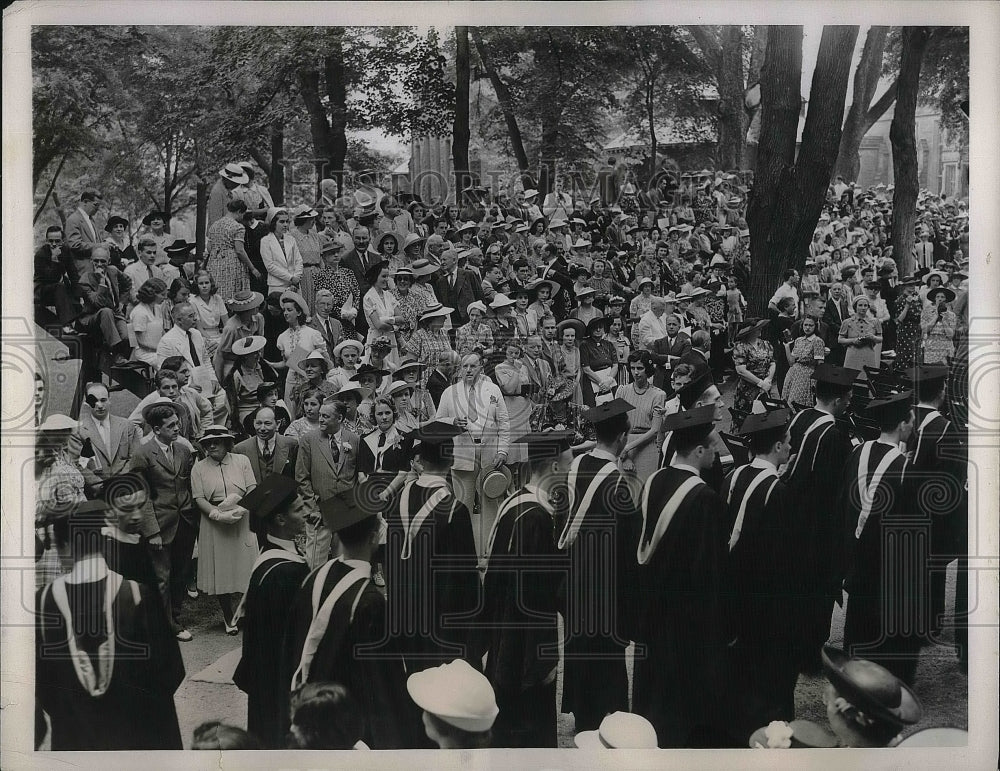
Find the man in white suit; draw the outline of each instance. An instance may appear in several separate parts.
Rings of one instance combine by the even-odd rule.
[[[163,334],[155,350],[160,363],[172,356],[182,356],[191,368],[191,383],[213,405],[213,422],[225,425],[228,421],[228,398],[219,386],[212,360],[208,353],[203,334],[197,327],[198,315],[193,305],[187,302],[174,304],[171,314],[175,326]]]
[[[473,514],[473,526],[478,555],[484,556],[488,536],[497,513],[498,502],[482,495],[478,512],[475,507],[479,475],[483,469],[498,469],[506,463],[510,444],[510,422],[506,404],[499,386],[482,374],[482,362],[478,354],[473,353],[464,357],[461,364],[461,380],[444,390],[436,415],[437,419],[452,420],[457,427],[464,429],[464,433],[454,439],[454,461],[451,472],[454,494]]]
[[[110,399],[108,389],[101,383],[96,382],[86,385],[85,400],[89,408],[81,415],[77,431],[81,440],[89,440],[93,451],[90,463],[94,472],[103,480],[122,474],[128,466],[141,436],[140,430],[127,419],[110,414]]]

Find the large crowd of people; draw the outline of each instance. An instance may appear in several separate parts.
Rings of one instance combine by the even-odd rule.
[[[292,208],[276,206],[250,164],[227,164],[210,194],[204,255],[171,234],[165,213],[150,211],[135,238],[123,216],[99,217],[102,195],[89,189],[64,225],[51,225],[35,255],[35,308],[54,334],[80,336],[114,379],[138,372],[149,386],[130,415],[111,414],[112,390],[100,379],[87,383],[80,415],[39,415],[36,461],[39,632],[37,741],[49,735],[52,749],[180,749],[174,694],[184,675],[178,644],[192,641],[183,605],[202,594],[217,597],[225,632],[242,638],[243,656],[233,680],[249,696],[246,729],[213,722],[196,731],[194,746],[224,748],[556,747],[558,712],[573,713],[579,747],[885,746],[920,718],[915,671],[922,647],[944,645],[945,568],[959,559],[955,618],[965,609],[968,221],[965,203],[921,193],[912,274],[900,276],[890,244],[893,190],[833,183],[801,270],[788,269],[761,317],[750,316],[746,295],[752,268],[744,177],[706,172],[659,179],[644,190],[628,184],[614,201],[564,190],[503,193],[472,186],[438,203],[368,185]],[[830,730],[796,720],[794,694],[800,673],[827,672]],[[832,612],[847,592],[844,652],[828,646]],[[962,628],[955,627],[959,665],[968,666]],[[625,656],[636,644],[631,686]]]

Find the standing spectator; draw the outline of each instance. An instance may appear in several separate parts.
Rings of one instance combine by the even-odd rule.
[[[198,315],[198,328],[205,340],[206,351],[210,357],[214,357],[220,341],[224,327],[229,317],[223,297],[232,297],[236,295],[220,295],[218,287],[212,274],[208,270],[202,269],[195,274],[195,293],[189,298]]]
[[[845,367],[860,370],[862,379],[866,378],[864,367],[880,369],[880,359],[878,351],[882,341],[880,322],[870,313],[870,304],[867,297],[860,295],[852,303],[854,314],[843,323],[839,332],[838,343],[847,347],[844,362]]]
[[[794,269],[787,269],[783,275],[783,281],[769,301],[768,307],[776,311],[779,309],[779,301],[785,297],[791,297],[794,301],[794,308],[793,317],[797,316],[799,304],[799,296],[797,288],[799,281],[799,273]]]
[[[209,194],[206,213],[206,228],[210,230],[213,224],[225,216],[227,204],[235,200],[242,200],[246,190],[244,186],[248,184],[250,179],[246,172],[238,163],[228,163],[219,173],[219,178],[212,187]]]
[[[71,280],[75,283],[92,270],[90,260],[93,250],[101,245],[97,229],[92,219],[98,211],[103,202],[103,196],[96,190],[89,189],[82,192],[78,208],[67,217],[65,242],[72,260]],[[110,251],[102,246],[105,251],[110,261]]]
[[[304,204],[292,211],[294,227],[289,232],[297,244],[302,260],[302,276],[299,290],[309,306],[313,307],[315,292],[315,285],[313,279],[314,270],[321,267],[321,238],[314,228],[318,214],[315,210]]]
[[[104,383],[96,382],[86,385],[84,400],[88,408],[81,415],[77,434],[85,445],[89,443],[94,473],[103,480],[119,475],[129,467],[133,455],[137,449],[140,436],[138,429],[128,420],[110,413],[110,395]]]
[[[955,293],[947,287],[936,287],[928,290],[926,303],[921,314],[920,323],[923,334],[923,363],[928,364],[944,363],[954,354],[955,348],[953,340],[957,321],[955,313],[948,306],[955,298]]]
[[[734,410],[747,413],[752,412],[754,402],[761,396],[770,396],[773,389],[776,366],[773,347],[768,341],[761,339],[761,332],[768,324],[767,320],[747,321],[746,326],[737,335],[737,342],[733,350],[733,357],[736,372],[739,378],[734,398]],[[734,430],[740,430],[734,420]]]
[[[243,224],[243,219],[246,212],[246,205],[241,199],[233,199],[226,204],[226,215],[212,224],[207,233],[207,256],[205,267],[211,274],[221,291],[223,297],[234,297],[237,292],[250,288],[250,278],[260,279],[261,275],[250,259],[246,247],[246,229]]]
[[[302,256],[295,238],[288,232],[291,221],[287,210],[279,208],[269,209],[265,222],[271,231],[262,239],[260,247],[262,259],[268,275],[268,292],[289,290],[297,291],[302,277],[303,267]]]
[[[787,373],[781,393],[781,398],[788,404],[798,403],[809,407],[813,405],[814,399],[812,376],[817,364],[825,360],[825,344],[817,333],[817,321],[808,315],[801,319],[801,335],[791,343],[784,343],[788,360],[791,364]]]
[[[922,357],[922,332],[921,323],[923,303],[916,289],[920,279],[912,278],[904,281],[900,284],[901,290],[897,298],[894,310],[896,325],[896,366],[902,370],[920,364]]]
[[[343,336],[348,339],[357,335],[356,323],[361,302],[360,286],[358,280],[350,269],[342,264],[342,259],[345,249],[341,240],[334,240],[325,244],[321,249],[322,267],[313,270],[313,284],[316,291],[327,290],[332,294],[331,313],[332,318],[340,322],[343,328]]]
[[[298,448],[297,439],[278,433],[278,421],[273,407],[260,406],[253,415],[251,435],[233,447],[233,452],[248,456],[257,485],[259,485],[272,474],[279,474],[293,479]]]
[[[293,395],[297,387],[304,381],[304,377],[297,368],[292,366],[311,352],[317,350],[322,352],[326,347],[326,343],[320,332],[306,323],[309,317],[309,309],[301,295],[291,291],[285,291],[280,297],[280,305],[287,327],[277,338],[276,344],[283,360],[272,364],[278,368],[286,370],[284,400],[292,418],[299,417],[295,412]]]
[[[473,273],[458,266],[458,253],[453,249],[447,249],[441,253],[440,272],[434,283],[434,289],[439,302],[448,307],[452,308],[451,319],[453,326],[458,327],[468,322],[467,309],[470,303],[482,299],[482,288],[480,282]]]

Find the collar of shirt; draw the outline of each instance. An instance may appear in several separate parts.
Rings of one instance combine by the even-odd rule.
[[[532,494],[545,509],[551,514],[555,513],[555,508],[551,505],[549,495],[536,486],[528,484],[523,488]]]
[[[432,487],[447,486],[448,482],[446,477],[441,475],[431,473],[423,472],[415,480],[416,484],[426,487]]]
[[[67,582],[72,584],[93,583],[106,577],[108,572],[107,564],[102,554],[96,553],[88,555],[82,559],[74,562],[71,572],[66,577]]]
[[[771,469],[777,472],[777,466],[764,458],[756,457],[751,460],[750,465],[756,468],[765,469]]]
[[[276,436],[272,436],[269,442],[264,442],[258,435],[257,440],[259,452],[263,455],[267,453],[269,448],[272,454],[276,446]]]
[[[271,544],[291,553],[297,553],[296,545],[293,541],[276,537],[272,535],[268,534],[267,539]]]
[[[690,465],[674,461],[670,465],[674,468],[691,472],[696,476],[700,476],[700,471],[696,468]]]
[[[102,535],[107,536],[121,543],[130,544],[138,544],[140,541],[140,535],[127,533],[114,526],[104,526],[101,531]]]
[[[160,441],[159,437],[154,434],[153,433],[154,439],[164,453],[167,454],[173,450],[173,447],[176,442],[171,444],[169,446]]]
[[[606,460],[617,463],[618,458],[611,452],[598,447],[594,448],[587,453],[596,458]]]

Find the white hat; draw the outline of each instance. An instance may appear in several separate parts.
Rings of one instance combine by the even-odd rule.
[[[346,347],[353,347],[357,349],[360,355],[364,353],[364,344],[357,340],[348,338],[342,341],[335,347],[333,352],[338,358]]]
[[[287,213],[287,209],[280,207],[270,207],[267,211],[265,215],[265,224],[269,226],[277,214],[282,212]]]
[[[396,380],[391,383],[384,393],[384,396],[391,397],[405,390],[413,390],[414,386],[402,380]]]
[[[52,414],[46,418],[44,422],[36,428],[39,431],[69,431],[77,428],[79,422],[63,414]]]
[[[585,749],[656,749],[658,745],[655,729],[647,719],[639,715],[626,712],[616,712],[606,716],[602,721],[598,730],[582,732],[576,735],[574,740],[578,748]]]
[[[460,225],[456,230],[456,234],[466,231],[475,231],[478,227],[477,223],[473,221],[469,221]]]
[[[514,233],[524,233],[528,232],[530,228],[527,224],[522,222],[523,223],[517,224],[514,228]]]
[[[235,355],[245,356],[262,350],[266,344],[266,337],[259,335],[253,335],[238,339],[232,345],[231,352]]]
[[[524,191],[524,195],[525,199],[537,196],[539,193],[537,190],[530,188],[525,190]]]
[[[492,686],[487,678],[461,658],[452,662],[411,674],[407,680],[407,689],[412,699],[420,708],[459,729],[474,733],[480,733],[490,730],[499,712]]]
[[[482,301],[477,301],[470,303],[467,307],[467,313],[471,315],[471,311],[474,309],[478,309],[485,315],[487,309],[485,305]]]
[[[720,254],[715,254],[712,258],[710,262],[710,267],[714,267],[718,265],[726,266],[728,263],[726,259]]]
[[[455,309],[438,303],[434,303],[427,306],[425,310],[419,315],[419,321],[423,321],[427,319],[438,317],[448,317]]]
[[[245,169],[239,164],[235,163],[228,163],[219,173],[220,176],[228,180],[238,184],[247,184],[249,181],[249,177],[246,173]]]
[[[554,217],[548,226],[550,230],[561,227],[566,227],[568,224],[565,218],[559,217]]]
[[[586,248],[592,246],[592,242],[587,239],[579,238],[572,246],[573,249]]]
[[[497,292],[494,297],[489,306],[490,308],[495,310],[499,308],[512,306],[516,302],[503,293]]]

